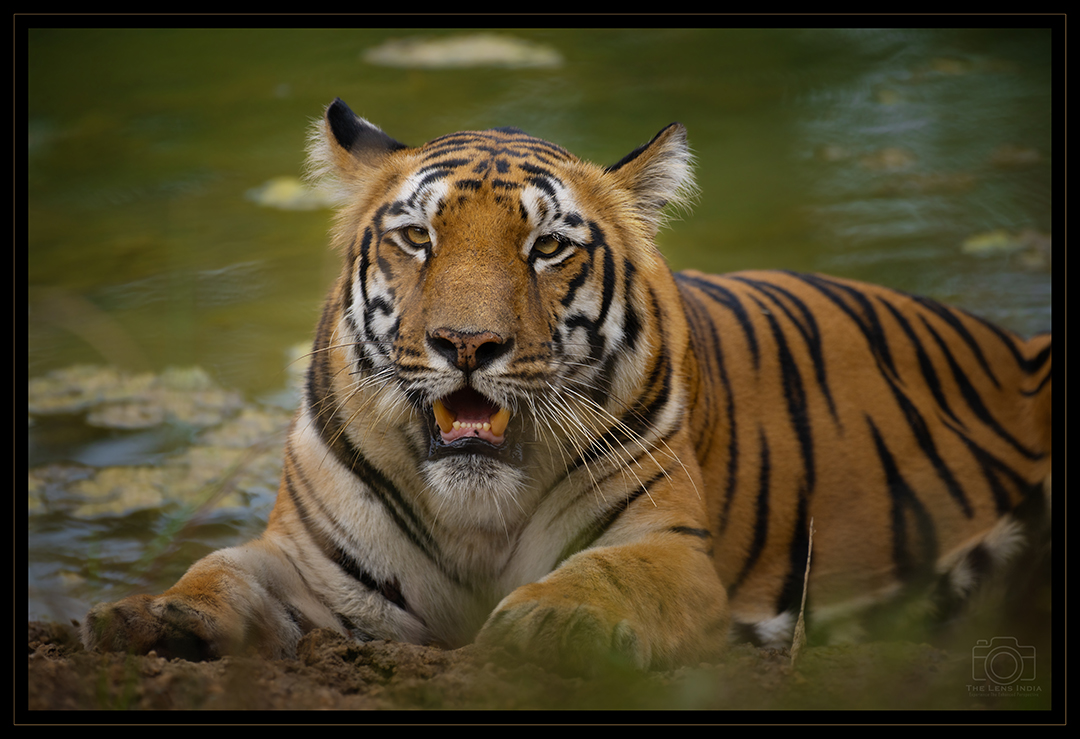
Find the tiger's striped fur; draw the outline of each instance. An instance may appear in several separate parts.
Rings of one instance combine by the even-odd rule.
[[[957,308],[880,287],[825,276],[775,272],[749,272],[717,277],[688,272],[677,276],[695,341],[695,353],[708,362],[694,406],[708,410],[691,416],[703,476],[712,482],[709,517],[718,542],[715,559],[734,616],[746,635],[764,643],[786,642],[801,600],[811,517],[815,528],[809,605],[817,624],[890,599],[902,588],[929,588],[938,617],[944,617],[988,574],[1005,566],[1049,514],[1050,446],[1050,334],[1026,342]]]
[[[787,643],[801,594],[810,521],[816,532],[808,600],[812,623],[884,601],[913,586],[963,597],[986,569],[1007,564],[1026,537],[1024,526],[1047,512],[1050,474],[1050,336],[1025,341],[958,310],[891,290],[824,276],[773,272],[672,275],[653,243],[665,204],[683,202],[693,189],[684,128],[674,123],[613,167],[599,168],[513,128],[451,134],[414,149],[395,141],[337,101],[328,107],[311,152],[315,176],[335,178],[343,200],[334,235],[345,265],[317,328],[305,397],[290,432],[280,493],[265,534],[256,542],[211,554],[161,596],[136,596],[92,609],[83,635],[89,646],[203,657],[248,650],[285,657],[311,628],[328,627],[354,636],[457,646],[478,639],[581,668],[612,655],[640,667],[670,665],[717,656],[733,630],[765,643]]]

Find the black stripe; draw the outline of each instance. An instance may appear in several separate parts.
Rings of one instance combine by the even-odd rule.
[[[785,272],[789,275],[804,282],[818,291],[853,321],[865,338],[872,354],[876,359],[882,372],[887,374],[894,379],[897,375],[886,334],[868,297],[864,292],[851,286],[834,281],[819,275]],[[840,295],[846,294],[860,309],[861,316],[854,311]]]
[[[635,597],[641,598],[641,592],[627,588],[620,575],[625,571],[625,568],[616,566],[604,559],[596,558],[592,563],[600,573],[624,598],[628,600]],[[648,564],[647,560],[643,561],[639,556],[639,564]]]
[[[584,322],[588,329],[591,350],[590,359],[595,363],[604,360],[596,385],[598,389],[611,387],[615,372],[615,366],[621,357],[620,353],[614,345],[604,358],[606,339],[601,332],[614,300],[618,279],[616,273],[614,255],[610,249],[605,248],[601,250],[603,261],[601,308],[596,320]],[[591,224],[594,238],[592,244],[594,248],[598,245],[605,246],[603,234],[595,224]],[[597,395],[598,402],[602,402],[602,396]]]
[[[668,529],[674,533],[676,533],[696,537],[704,540],[711,537],[711,533],[706,529],[696,528],[684,526],[673,526]]]
[[[753,287],[768,297],[771,302],[785,314],[798,331],[803,340],[812,363],[816,380],[827,402],[834,421],[838,419],[829,384],[826,377],[826,370],[821,336],[814,311],[808,308],[805,302],[795,294],[785,288],[765,280],[754,280],[743,276],[734,275],[730,278]],[[794,306],[801,316],[801,321],[789,308],[788,303]]]
[[[548,178],[534,176],[526,178],[526,182],[536,187],[544,192],[556,206],[556,212],[558,212],[558,207],[557,192],[550,182]]]
[[[1042,393],[1047,385],[1051,383],[1052,372],[1048,370],[1044,376],[1040,380],[1034,389],[1030,390],[1021,390],[1021,394],[1027,397],[1033,397]],[[1040,352],[1040,357],[1049,357],[1050,351],[1050,347],[1047,347],[1044,351]]]
[[[973,516],[974,512],[965,492],[940,454],[926,421],[913,402],[904,394],[895,380],[886,376],[887,383],[907,422],[908,426],[924,454],[931,463],[937,475],[946,487],[951,496],[969,519]]]
[[[964,442],[978,463],[992,494],[998,514],[1003,515],[1014,509],[1013,497],[1005,487],[1003,480],[1009,482],[1024,500],[1035,497],[1041,500],[1042,481],[1030,483],[1008,465],[980,446],[960,430],[950,426],[948,427]]]
[[[415,174],[419,174],[436,170],[448,170],[458,168],[466,165],[474,161],[472,158],[466,158],[444,159],[435,161],[431,161],[427,158],[424,159],[429,162],[417,170]]]
[[[809,496],[805,487],[800,486],[794,526],[788,548],[789,557],[788,573],[775,604],[776,613],[791,612],[798,612],[801,602],[804,587],[807,558],[809,551]]]
[[[295,456],[291,445],[287,445],[285,452],[289,465],[285,480],[285,488],[291,502],[297,510],[299,521],[327,559],[335,563],[347,574],[368,589],[379,593],[390,602],[403,610],[409,610],[396,577],[389,581],[380,583],[340,544],[332,540],[326,532],[315,526],[315,519],[305,504],[294,484],[294,479],[309,492],[312,488]],[[342,530],[333,517],[322,505],[317,497],[310,498],[319,508],[319,520],[325,526],[332,527],[335,532],[333,538],[339,541],[346,541],[349,537],[349,533]]]
[[[759,429],[760,459],[758,492],[756,498],[756,515],[754,524],[753,537],[748,548],[740,571],[728,588],[728,598],[732,599],[760,557],[768,537],[770,492],[770,475],[771,471],[770,454],[767,438],[763,429]]]
[[[363,233],[358,251],[353,273],[359,282],[360,290],[360,304],[365,306],[368,300],[367,287],[367,274],[370,261],[371,246],[374,235],[371,227],[366,227]],[[353,301],[351,275],[345,278],[345,293],[343,303],[341,307],[341,314],[345,316],[351,316],[351,305]],[[365,326],[364,330],[366,338],[371,338],[369,327]]]
[[[382,298],[372,298],[369,292],[369,271],[373,265],[372,246],[378,226],[365,228],[356,257],[357,261],[352,273],[346,273],[343,296],[338,315],[348,325],[351,338],[358,339],[352,356],[362,374],[373,369],[372,355],[385,357],[389,354],[387,337],[376,334],[373,327],[376,310],[387,316],[393,315],[394,307]],[[360,298],[358,305],[362,307],[363,327],[358,327],[354,318],[351,274],[355,276],[359,284]],[[375,260],[379,269],[388,280],[392,277],[392,271],[383,257],[379,256]],[[382,206],[376,216],[376,220],[380,220],[386,206]],[[396,325],[388,335],[393,336]]]
[[[790,422],[800,447],[805,477],[805,486],[807,490],[812,490],[815,484],[815,469],[811,421],[799,366],[789,350],[786,337],[774,315],[770,312],[755,298],[751,296],[765,315],[776,344],[781,375],[780,380],[786,402]]]
[[[1051,355],[1051,345],[1049,343],[1032,358],[1021,363],[1021,368],[1025,373],[1030,374],[1040,371],[1045,364],[1049,363]]]
[[[628,443],[637,444],[654,425],[655,420],[670,400],[671,384],[673,372],[669,357],[665,354],[659,356],[646,383],[646,390],[636,404],[623,412],[619,419],[619,423],[612,426],[603,434],[595,439],[571,464],[569,469],[575,469],[589,464]],[[656,394],[652,401],[644,404],[644,396],[653,395],[654,389]]]
[[[688,407],[693,408],[693,426],[699,430],[694,439],[696,456],[700,460],[709,459],[713,442],[720,428],[717,420],[719,399],[714,392],[714,383],[706,380],[724,372],[724,367],[718,366],[719,350],[715,327],[702,306],[697,300],[686,300],[687,289],[681,283],[678,288],[683,299],[683,306],[689,329],[689,353],[696,359],[697,369],[696,386],[688,387]]]
[[[912,489],[904,479],[893,457],[872,420],[868,415],[866,420],[871,431],[892,504],[892,555],[898,578],[905,582],[923,578],[931,574],[938,555],[935,529],[933,520]]]
[[[755,370],[759,368],[760,362],[759,349],[755,330],[747,312],[738,297],[730,290],[720,285],[701,278],[690,276],[684,273],[679,273],[675,275],[677,282],[692,286],[703,292],[712,300],[730,311],[745,334],[753,358]]]
[[[416,184],[412,193],[406,202],[410,206],[414,205],[417,197],[421,195],[426,187],[430,184],[446,178],[453,171],[448,169],[440,168],[431,171]]]
[[[951,370],[953,377],[960,389],[961,395],[968,407],[980,421],[1027,459],[1038,460],[1045,457],[1044,453],[1029,449],[1025,446],[1004,428],[1000,424],[991,413],[946,344],[934,329],[924,319],[924,324],[937,343]]]
[[[602,535],[606,533],[624,512],[640,497],[648,494],[651,488],[657,481],[666,476],[667,472],[662,470],[647,481],[639,485],[634,491],[598,516],[580,530],[578,534],[570,540],[560,553],[556,560],[556,568],[571,556],[592,546]],[[613,473],[622,473],[621,468]]]
[[[595,322],[597,335],[599,340],[599,332],[604,323],[612,305],[618,281],[616,271],[613,251],[607,247],[606,239],[603,229],[595,222],[589,221],[590,237],[589,246],[590,250],[600,250],[603,262],[601,310]],[[602,349],[602,343],[598,340],[594,348],[595,356],[599,359],[599,353]]]
[[[592,261],[583,261],[578,271],[567,283],[567,291],[560,300],[561,305],[565,308],[570,306],[575,298],[578,290],[585,284],[592,272]],[[578,320],[576,316],[567,321],[568,327],[573,322]],[[534,261],[535,257],[530,254],[530,261]]]
[[[384,509],[408,540],[412,543],[434,562],[439,562],[441,558],[438,545],[416,511],[410,506],[397,488],[349,442],[340,434],[333,450],[335,455],[350,471],[370,488],[383,505]],[[324,441],[327,440],[328,425],[323,425],[322,429]]]
[[[949,308],[933,300],[918,296],[910,296],[917,302],[945,322],[968,347],[974,355],[978,364],[995,386],[999,388],[1000,384],[993,372],[988,361],[985,356],[979,343],[958,318],[954,309]],[[1004,344],[1008,347],[1019,362],[1020,356],[1014,340],[999,329],[977,317],[970,317],[992,330]]]
[[[623,289],[624,295],[624,317],[622,329],[623,333],[623,344],[629,352],[635,352],[637,345],[637,341],[641,331],[642,323],[632,302],[632,291],[636,274],[636,268],[630,260],[624,258],[624,285]]]
[[[707,358],[715,359],[721,385],[724,389],[725,401],[724,411],[727,420],[728,440],[728,454],[727,477],[722,508],[719,514],[718,529],[721,534],[726,530],[736,485],[739,460],[738,435],[738,420],[735,410],[735,401],[716,324],[706,308],[688,286],[690,281],[678,280],[677,285],[683,298],[691,331],[691,339],[699,364]],[[710,398],[698,406],[708,409],[710,415],[716,403]],[[698,448],[698,459],[706,459],[707,447]],[[713,437],[712,431],[720,424],[713,422],[708,424],[709,438]],[[702,383],[710,391],[713,383]]]
[[[323,399],[330,400],[332,391],[329,383],[331,375],[331,359],[329,342],[334,330],[334,317],[338,315],[338,311],[334,309],[333,302],[334,298],[332,294],[328,299],[316,330],[316,337],[314,341],[311,355],[312,359],[307,371],[306,380],[306,393],[310,409],[317,419],[328,413],[328,408],[321,405]]]
[[[916,353],[924,383],[931,392],[942,411],[958,425],[964,427],[963,423],[953,412],[945,395],[936,371],[926,351],[923,343],[915,333],[906,317],[894,306],[889,302],[879,297],[880,301],[889,311],[907,336]],[[920,316],[924,326],[933,334],[933,329],[929,326],[924,318]]]

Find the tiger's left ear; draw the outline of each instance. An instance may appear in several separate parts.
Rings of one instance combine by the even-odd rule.
[[[692,170],[693,158],[688,146],[685,126],[676,122],[665,127],[648,143],[637,148],[617,163],[607,168],[607,173],[615,177],[621,186],[630,192],[643,218],[658,228],[662,221],[661,211],[668,203],[680,207],[690,207],[697,192]]]

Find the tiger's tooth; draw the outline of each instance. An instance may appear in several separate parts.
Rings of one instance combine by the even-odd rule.
[[[503,435],[506,430],[508,424],[511,417],[511,412],[506,408],[501,408],[490,418],[490,430],[493,435],[497,437]]]
[[[437,423],[443,433],[449,433],[454,427],[454,419],[453,415],[443,404],[440,400],[436,399],[433,404],[433,410],[435,417]]]

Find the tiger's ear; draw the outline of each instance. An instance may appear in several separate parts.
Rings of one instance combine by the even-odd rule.
[[[676,122],[665,127],[648,143],[637,148],[617,163],[607,168],[607,172],[618,180],[622,187],[629,191],[642,217],[658,229],[662,222],[662,209],[669,204],[685,208],[690,207],[697,192],[692,170],[693,158],[688,146],[685,126]]]
[[[407,147],[389,136],[376,126],[357,115],[338,97],[327,108],[322,120],[317,123],[311,137],[308,153],[308,178],[319,180],[329,175],[347,181],[363,176],[364,172],[377,167],[388,154]]]

